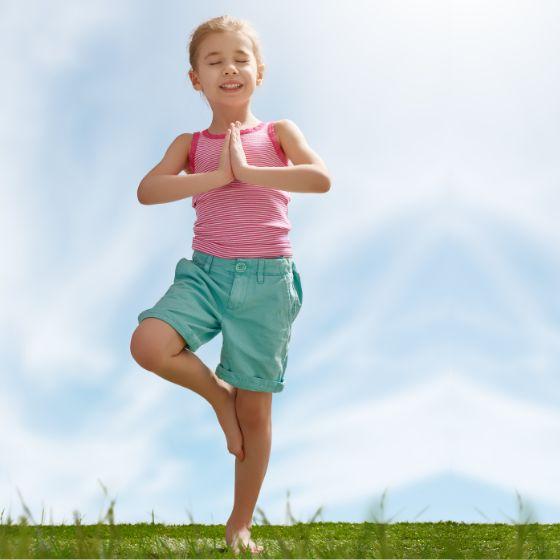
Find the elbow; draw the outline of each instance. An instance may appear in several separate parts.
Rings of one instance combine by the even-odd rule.
[[[143,183],[141,182],[137,190],[137,198],[139,203],[144,205],[147,203],[145,198],[144,195]]]
[[[319,182],[319,192],[325,193],[329,191],[331,186],[331,180],[330,176],[326,173],[321,173],[321,179]]]
[[[316,186],[315,188],[317,192],[324,193],[329,191],[331,186],[331,179],[328,170],[322,162],[321,164],[315,164],[316,182]]]

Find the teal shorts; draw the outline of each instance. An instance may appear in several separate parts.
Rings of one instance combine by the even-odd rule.
[[[181,258],[176,265],[173,283],[155,305],[139,314],[138,323],[149,316],[161,319],[175,329],[185,342],[185,346],[193,352],[222,332],[223,342],[219,364],[216,369],[216,375],[235,387],[262,392],[279,392],[283,390],[292,325],[300,310],[303,298],[300,276],[291,256],[269,258],[223,258],[195,250],[191,259]]]

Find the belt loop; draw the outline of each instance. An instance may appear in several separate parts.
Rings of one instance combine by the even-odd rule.
[[[257,268],[257,282],[259,283],[263,283],[264,281],[264,272],[265,260],[264,258],[260,258],[258,259]]]
[[[215,255],[209,254],[208,255],[204,264],[204,269],[206,273],[209,273],[211,268],[212,263],[214,256]]]

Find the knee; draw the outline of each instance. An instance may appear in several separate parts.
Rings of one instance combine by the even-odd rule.
[[[252,429],[256,430],[265,427],[270,427],[271,419],[270,407],[268,402],[268,398],[263,398],[259,396],[267,394],[252,392],[255,396],[254,398],[240,397],[238,389],[236,397],[236,410],[238,419],[241,426],[246,429]]]
[[[159,369],[164,359],[163,353],[154,342],[153,338],[148,336],[144,329],[143,330],[140,324],[135,330],[132,335],[130,343],[130,352],[135,361],[144,369],[154,372]]]

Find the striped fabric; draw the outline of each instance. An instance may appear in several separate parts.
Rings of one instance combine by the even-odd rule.
[[[196,212],[192,249],[225,258],[248,257],[246,258],[293,256],[288,235],[292,225],[288,217],[288,205],[291,199],[290,192],[247,183],[235,179],[230,183],[192,197],[192,206]],[[262,167],[276,167],[294,165],[287,158],[279,143],[273,122],[261,122],[254,127],[240,130],[240,136],[247,161],[251,165]],[[188,160],[189,173],[209,172],[218,169],[225,134],[212,134],[206,129],[193,134]]]

